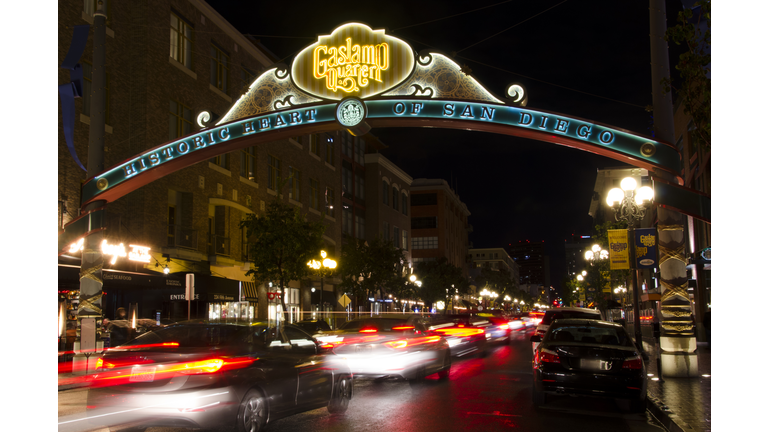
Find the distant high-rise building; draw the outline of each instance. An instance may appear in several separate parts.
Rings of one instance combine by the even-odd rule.
[[[509,254],[519,267],[520,275],[520,285],[527,284],[550,286],[549,263],[549,257],[546,255],[544,241],[532,241],[524,240],[506,247]]]
[[[589,235],[581,235],[579,236],[572,236],[572,238],[567,240],[564,246],[565,250],[565,257],[567,277],[573,278],[585,268],[585,264],[584,254],[596,241]]]

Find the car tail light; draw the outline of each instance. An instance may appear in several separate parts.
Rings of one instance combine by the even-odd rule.
[[[509,329],[509,324],[504,324],[499,326],[500,329],[505,330]]]
[[[358,331],[361,333],[376,333],[378,330],[375,328],[363,328]]]
[[[555,352],[545,349],[541,349],[536,352],[535,361],[537,363],[557,363],[557,364],[561,363],[559,356]]]
[[[95,368],[98,369],[102,368],[103,366],[103,360],[102,358],[98,358],[96,361]]]
[[[224,360],[220,359],[211,359],[207,360],[189,363],[184,364],[179,367],[179,371],[183,374],[188,374],[211,373],[215,372],[222,368],[224,364]]]
[[[622,368],[625,369],[639,370],[642,369],[642,361],[641,357],[637,356],[634,357],[626,358],[623,363]]]
[[[398,326],[396,327],[392,327],[392,330],[408,330],[416,328],[413,326]]]

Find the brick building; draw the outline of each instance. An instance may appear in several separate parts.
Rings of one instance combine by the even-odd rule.
[[[468,237],[471,227],[468,222],[470,213],[466,206],[444,179],[425,179],[421,178],[413,180],[411,184],[411,219],[412,241],[412,257],[414,264],[423,261],[431,261],[441,257],[446,257],[449,263],[462,269],[463,276],[468,277],[469,264],[468,259],[469,242]]]
[[[136,303],[141,317],[186,318],[186,302],[179,300],[178,293],[183,293],[183,273],[197,274],[200,300],[193,302],[193,315],[206,316],[213,311],[221,316],[237,300],[257,301],[259,290],[264,296],[269,286],[256,287],[245,274],[250,265],[246,252],[244,234],[238,225],[247,213],[262,213],[268,200],[278,199],[296,206],[310,219],[324,222],[326,249],[333,257],[341,252],[342,142],[349,136],[345,131],[291,138],[227,153],[165,176],[107,205],[106,238],[110,244],[139,244],[150,248],[151,262],[147,264],[121,260],[112,265],[104,261],[104,315],[113,318],[116,307]],[[211,112],[215,123],[246,90],[251,81],[278,59],[256,41],[241,34],[202,0],[163,0],[149,3],[107,2],[106,74],[107,82],[104,168],[108,168],[140,152],[201,129],[196,116],[203,111]],[[86,173],[76,165],[67,148],[59,116],[58,229],[78,216],[81,186]],[[81,60],[85,79],[84,98],[76,99],[75,148],[81,161],[87,161],[90,116],[90,76],[93,48],[93,28]],[[59,3],[59,64],[63,61],[70,44],[73,26],[93,23],[91,6],[80,1],[66,0]],[[64,255],[59,258],[59,290],[72,293],[78,286],[75,269],[80,265],[79,255]],[[309,287],[292,280],[285,300],[294,308],[310,309]],[[70,82],[69,72],[60,68],[59,85]],[[282,191],[277,188],[278,180],[290,178]],[[168,283],[162,289],[152,286],[162,278]],[[325,290],[333,293],[333,284],[325,282]],[[162,276],[166,265],[171,274]]]

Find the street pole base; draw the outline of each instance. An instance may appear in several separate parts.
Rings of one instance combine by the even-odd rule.
[[[671,378],[675,377],[680,378],[685,378],[698,377],[698,359],[696,353],[677,352],[679,353],[670,353],[662,352],[661,357],[662,377]]]

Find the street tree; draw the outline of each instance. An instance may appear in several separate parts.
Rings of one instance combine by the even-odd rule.
[[[367,299],[378,293],[381,299],[391,294],[396,298],[403,298],[408,295],[409,285],[406,284],[406,277],[404,269],[406,261],[403,251],[392,244],[380,238],[376,238],[369,243],[358,239],[352,239],[342,247],[342,255],[338,273],[341,278],[340,288],[353,294],[357,307],[362,299]]]
[[[456,295],[461,295],[469,293],[469,281],[462,275],[462,269],[449,263],[446,257],[441,257],[434,261],[423,261],[418,263],[415,272],[422,284],[418,291],[418,296],[425,304],[429,309],[437,301],[442,300],[448,303],[448,299]]]
[[[673,42],[677,45],[685,45],[688,50],[679,57],[678,63],[675,67],[680,73],[681,82],[679,86],[673,86],[672,81],[667,78],[662,80],[665,92],[675,91],[676,96],[680,99],[685,113],[691,116],[695,128],[691,132],[691,136],[695,145],[708,150],[711,146],[711,7],[710,0],[702,0],[695,3],[693,8],[685,8],[678,14],[676,26],[667,29],[664,40]]]
[[[324,244],[322,237],[326,226],[320,222],[308,222],[296,207],[274,200],[267,207],[265,214],[260,217],[253,213],[247,215],[245,219],[240,223],[240,227],[245,229],[248,242],[248,252],[253,262],[253,266],[245,275],[253,277],[255,282],[278,281],[282,294],[287,283],[292,280],[300,280],[308,275],[310,270],[306,263],[318,256]],[[280,295],[283,311],[287,313],[285,299]],[[258,300],[266,302],[266,298]]]
[[[480,274],[475,280],[476,286],[486,288],[498,294],[496,302],[501,302],[503,298],[507,295],[511,297],[522,297],[523,292],[519,288],[519,282],[513,278],[510,272],[502,268],[495,270],[486,264],[481,269]]]

